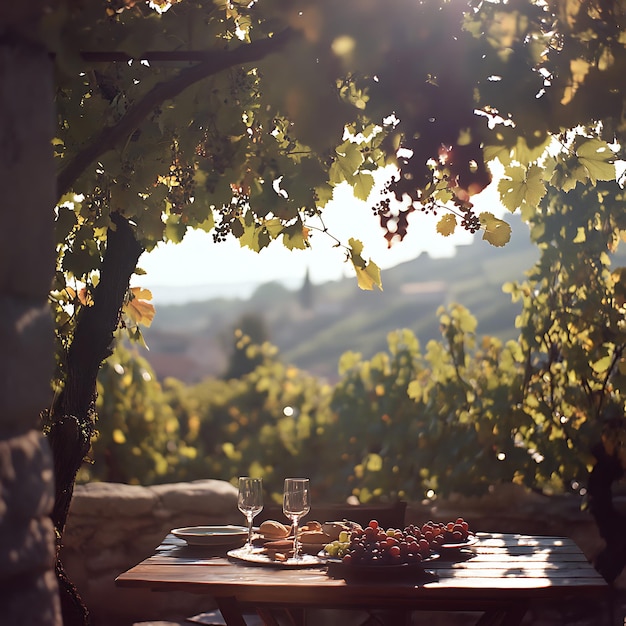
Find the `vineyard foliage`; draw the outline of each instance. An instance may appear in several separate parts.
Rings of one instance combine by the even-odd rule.
[[[463,306],[453,305],[439,312],[441,339],[423,346],[411,331],[399,329],[389,335],[387,350],[365,360],[356,351],[344,354],[339,364],[340,381],[332,387],[282,362],[274,346],[247,344],[249,359],[262,362],[251,372],[237,379],[205,381],[191,388],[169,378],[162,385],[147,375],[148,367],[144,363],[137,396],[123,389],[137,365],[129,352],[118,348],[126,363],[109,361],[102,372],[101,430],[93,450],[95,462],[82,478],[148,483],[213,477],[231,480],[242,473],[263,476],[270,496],[279,499],[284,475],[311,476],[316,499],[340,501],[354,495],[362,502],[399,497],[414,500],[458,492],[481,494],[498,482],[512,482],[548,493],[582,493],[594,461],[589,450],[601,439],[611,451],[623,440],[624,385],[626,381],[623,268],[612,268],[610,253],[616,249],[623,212],[624,193],[620,187],[598,185],[593,188],[579,186],[565,194],[547,195],[532,223],[532,235],[541,252],[540,260],[527,273],[527,282],[505,284],[504,289],[523,304],[517,340],[505,343],[495,338],[475,336],[476,320]],[[123,457],[125,476],[112,476],[105,459]],[[110,418],[106,410],[109,395],[127,403]],[[137,442],[145,440],[145,454],[130,461]],[[111,423],[124,434],[111,436]],[[151,400],[138,401],[142,392]]]
[[[58,467],[55,524],[62,530],[75,475],[96,427],[92,466],[80,469],[83,475],[140,482],[251,473],[265,476],[272,491],[286,473],[311,474],[324,497],[420,497],[460,488],[482,490],[497,480],[511,480],[541,489],[569,489],[583,481],[592,461],[589,442],[603,436],[609,449],[620,449],[624,377],[624,283],[622,271],[610,267],[610,254],[625,233],[623,171],[625,124],[626,13],[622,2],[567,1],[453,2],[299,0],[111,2],[65,3],[47,16],[39,36],[55,55],[59,203],[56,209],[57,267],[51,298],[57,324],[58,360],[55,402],[45,422]],[[403,240],[411,212],[422,211],[440,214],[437,230],[444,237],[460,227],[478,233],[495,247],[508,243],[510,226],[489,212],[476,212],[473,197],[491,184],[494,165],[502,172],[497,188],[502,204],[531,225],[542,256],[525,283],[506,286],[513,298],[523,303],[519,340],[509,344],[475,336],[472,315],[457,306],[441,312],[442,340],[420,347],[417,338],[401,330],[390,337],[388,350],[366,361],[351,353],[341,359],[342,380],[332,389],[281,362],[270,345],[259,345],[256,367],[235,380],[209,381],[189,390],[171,380],[160,385],[146,368],[121,350],[102,367],[97,408],[93,406],[95,371],[108,356],[109,336],[120,325],[136,340],[154,312],[138,292],[127,288],[140,254],[164,241],[178,242],[194,227],[211,233],[216,245],[230,237],[258,252],[275,241],[291,249],[311,247],[314,237],[328,235],[322,214],[336,187],[346,184],[375,211],[389,244]],[[380,270],[359,241],[338,242],[364,290],[381,287]],[[375,171],[391,172],[381,196],[372,195]],[[80,442],[69,459],[64,445],[70,436]]]

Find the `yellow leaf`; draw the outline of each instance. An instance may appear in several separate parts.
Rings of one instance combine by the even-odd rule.
[[[350,258],[356,273],[358,285],[362,290],[372,290],[375,285],[382,291],[382,284],[380,276],[380,268],[374,262],[370,261],[366,262],[361,255],[363,248],[362,242],[353,238],[349,238]]]
[[[442,216],[438,223],[436,228],[438,233],[446,237],[453,234],[457,225],[456,216],[450,213]]]
[[[480,213],[480,218],[481,224],[484,230],[483,239],[487,241],[492,245],[500,248],[510,241],[511,233],[511,228],[508,223],[495,217],[492,213],[488,212]]]
[[[90,293],[86,287],[82,287],[78,292],[77,296],[80,303],[85,306],[90,306],[94,303]]]
[[[380,268],[376,264],[369,260],[365,267],[360,267],[355,264],[354,266],[357,277],[358,286],[363,290],[372,290],[376,286],[382,291],[380,272]]]
[[[354,257],[356,254],[359,258],[363,250],[363,243],[359,240],[350,237],[348,244],[351,249],[351,255]]]
[[[130,289],[130,290],[134,298],[146,300],[152,300],[152,294],[150,290],[143,288],[138,287],[134,287]]]
[[[149,290],[138,288],[131,288],[132,297],[128,303],[124,308],[125,313],[137,324],[142,324],[148,327],[151,325],[155,314],[155,309],[154,305],[147,301],[153,297]]]

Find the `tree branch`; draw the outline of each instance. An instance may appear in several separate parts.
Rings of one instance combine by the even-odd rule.
[[[190,86],[201,80],[231,67],[258,61],[273,53],[277,52],[289,42],[297,33],[291,29],[286,29],[272,37],[241,46],[231,51],[214,51],[210,58],[192,67],[182,71],[172,80],[155,85],[142,99],[132,106],[115,126],[104,128],[86,147],[79,151],[58,176],[57,192],[59,198],[68,192],[83,173],[97,158],[123,141],[134,131],[154,108],[167,100],[174,98]]]

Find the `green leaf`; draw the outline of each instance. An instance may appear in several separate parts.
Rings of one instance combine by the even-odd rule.
[[[511,234],[511,228],[508,223],[495,217],[492,213],[488,212],[480,213],[480,218],[481,224],[484,230],[483,239],[487,241],[492,245],[500,248],[509,242]]]
[[[332,199],[333,193],[333,187],[329,185],[325,184],[315,188],[316,200],[316,205],[321,208],[325,207],[328,202]]]
[[[456,217],[453,213],[449,213],[443,215],[440,219],[437,224],[436,229],[438,233],[445,237],[449,236],[454,233],[455,229],[457,225]]]
[[[244,225],[240,217],[233,220],[231,227],[231,231],[234,236],[239,239],[244,235]]]
[[[244,219],[243,229],[241,234],[238,238],[241,247],[247,247],[254,251],[260,252],[259,235],[258,229],[254,223],[246,223]]]
[[[165,235],[168,240],[179,244],[183,239],[186,229],[186,225],[182,223],[179,215],[169,215],[165,225]]]
[[[332,184],[336,185],[346,181],[352,185],[355,174],[363,161],[363,157],[357,144],[347,141],[337,149],[337,157],[331,166],[329,172],[329,179]]]
[[[277,238],[283,230],[283,224],[279,218],[270,218],[272,219],[265,220],[263,224],[266,229],[273,239]]]
[[[611,355],[608,355],[590,364],[591,368],[597,373],[602,373],[606,372],[612,363],[613,359]]]
[[[60,206],[57,210],[57,216],[55,222],[55,233],[57,242],[63,241],[68,234],[73,230],[77,223],[76,215],[74,209],[66,206]]]
[[[599,180],[611,180],[615,179],[616,173],[614,161],[614,154],[606,142],[596,138],[587,140],[576,149],[576,153],[590,180],[594,184]]]
[[[511,159],[510,153],[511,151],[509,147],[504,145],[489,145],[484,147],[483,151],[486,162],[490,162],[495,160],[499,160],[503,165],[507,165],[510,163]]]
[[[308,240],[308,230],[299,221],[283,229],[283,245],[289,249],[306,249],[309,247]]]
[[[213,212],[209,211],[207,218],[203,221],[199,223],[196,227],[197,228],[207,233],[213,230],[215,224]]]
[[[502,203],[509,211],[513,212],[519,208],[527,206],[535,209],[546,192],[546,188],[542,178],[542,174],[541,169],[537,166],[533,165],[527,169],[521,166],[512,166],[505,168],[503,176],[498,184],[498,190],[500,194]]]
[[[360,256],[363,250],[363,243],[359,240],[353,239],[355,238],[350,238],[348,243],[351,250],[351,254],[360,258]],[[365,265],[365,262],[362,263]]]
[[[372,174],[360,172],[354,178],[353,191],[356,198],[365,201],[367,200],[374,184],[374,179]]]

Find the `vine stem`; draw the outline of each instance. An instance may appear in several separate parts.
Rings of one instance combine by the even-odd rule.
[[[297,35],[297,31],[288,28],[273,36],[244,45],[230,51],[215,51],[205,60],[190,68],[181,71],[175,78],[157,84],[122,117],[114,126],[105,128],[93,138],[89,144],[79,151],[63,170],[59,173],[57,181],[58,198],[68,193],[76,181],[95,160],[131,135],[156,106],[175,97],[192,85],[203,79],[229,68],[261,60],[271,54],[278,52]]]

